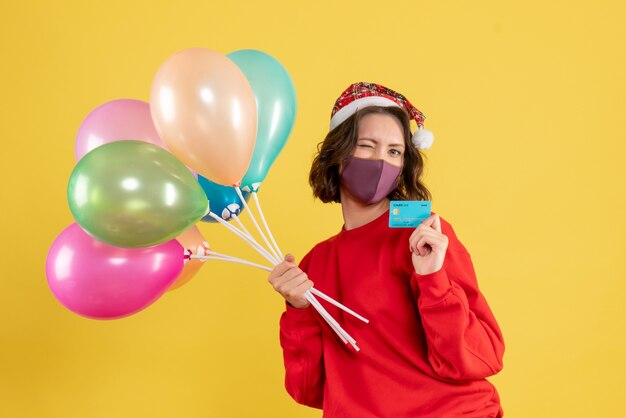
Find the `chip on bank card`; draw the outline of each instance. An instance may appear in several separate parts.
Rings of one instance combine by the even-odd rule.
[[[389,228],[415,228],[424,220],[431,216],[431,201],[390,201]]]

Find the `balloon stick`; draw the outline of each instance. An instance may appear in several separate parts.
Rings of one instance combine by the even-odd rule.
[[[354,347],[356,351],[360,351],[356,344],[356,340],[349,335],[325,309],[309,291],[305,291],[305,296],[309,301],[318,311],[329,324],[342,339],[344,342],[348,341]]]
[[[247,212],[253,223],[267,246],[274,255],[278,260],[282,260],[282,257],[279,256],[270,244],[265,235],[259,226],[245,199],[244,198],[241,190],[238,185],[235,189],[242,203],[247,210]]]
[[[253,199],[254,199],[259,213],[265,228],[276,250],[280,256],[280,259],[284,259],[284,256],[278,246],[270,230],[263,213],[262,210],[258,196],[256,192],[252,192]]]
[[[202,261],[211,260],[219,260],[231,262],[238,263],[255,267],[271,272],[274,269],[259,264],[236,258],[232,257],[225,256],[205,255],[194,255],[196,254],[190,256],[190,259],[197,259]]]
[[[247,234],[251,239],[253,237],[236,214],[232,214],[232,218],[237,222],[243,232]]]
[[[308,289],[314,294],[318,296],[341,309],[357,318],[366,323],[369,323],[369,320],[360,315],[352,310],[316,289],[312,287],[312,288]]]
[[[274,265],[278,264],[276,259],[271,255],[262,247],[255,241],[241,231],[224,220],[214,213],[210,212],[209,215],[214,219],[234,233],[251,246],[264,257]]]

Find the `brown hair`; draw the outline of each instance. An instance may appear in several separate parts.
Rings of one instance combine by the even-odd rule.
[[[432,200],[430,192],[420,180],[424,165],[424,155],[412,144],[409,115],[404,109],[393,106],[368,106],[358,111],[328,133],[324,140],[317,145],[317,153],[312,164],[309,176],[309,183],[313,190],[313,195],[325,203],[332,202],[340,203],[340,165],[351,156],[358,140],[358,129],[360,120],[366,115],[372,113],[389,114],[397,118],[402,124],[405,147],[403,163],[403,168],[398,180],[398,187],[387,196],[390,200]]]

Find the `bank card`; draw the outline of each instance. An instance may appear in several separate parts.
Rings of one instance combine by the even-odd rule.
[[[431,201],[390,201],[389,226],[391,228],[415,228],[424,220],[431,216]]]

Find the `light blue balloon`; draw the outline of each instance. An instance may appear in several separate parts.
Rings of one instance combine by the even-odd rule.
[[[198,182],[205,193],[209,202],[210,211],[228,222],[232,219],[233,214],[239,216],[244,207],[234,187],[218,184],[198,174]],[[211,222],[218,223],[215,219],[206,214],[201,220],[205,222]],[[250,193],[242,192],[244,198],[248,203]]]
[[[246,49],[236,51],[227,55],[244,73],[254,92],[257,106],[258,124],[256,141],[252,159],[247,172],[242,180],[241,187],[244,190],[256,191],[259,185],[265,178],[268,172],[278,155],[282,150],[292,130],[296,113],[296,97],[294,85],[285,68],[273,57],[259,50]]]

